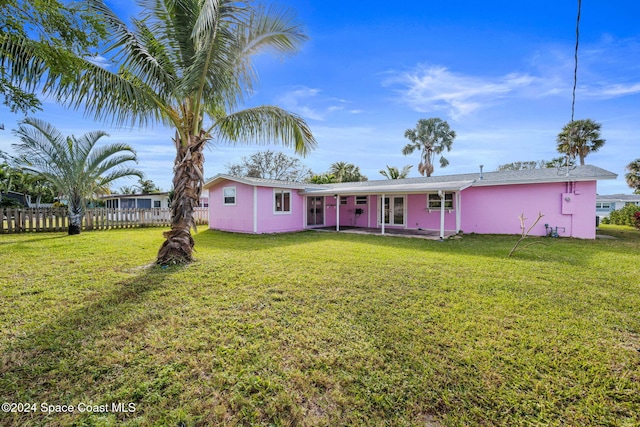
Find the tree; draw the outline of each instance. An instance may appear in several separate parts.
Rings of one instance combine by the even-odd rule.
[[[436,154],[440,156],[439,162],[441,167],[446,167],[450,162],[441,154],[446,150],[447,152],[451,150],[452,143],[456,136],[455,131],[451,130],[448,123],[439,118],[419,119],[415,129],[407,129],[404,136],[412,142],[406,145],[401,152],[406,156],[411,154],[417,149],[421,150],[421,160],[418,166],[418,172],[422,175],[431,176],[434,170],[434,163]]]
[[[575,159],[570,156],[561,156],[545,162],[545,168],[566,168],[568,167],[572,169],[575,168]]]
[[[238,106],[246,95],[250,93],[257,76],[251,59],[257,54],[267,52],[279,54],[293,53],[306,38],[301,26],[295,22],[290,11],[260,6],[251,1],[219,0],[160,2],[140,1],[143,11],[131,29],[107,7],[102,0],[86,0],[92,10],[104,20],[110,40],[102,56],[117,61],[117,71],[101,67],[84,58],[77,58],[82,70],[48,70],[45,92],[61,103],[73,107],[84,106],[86,112],[100,119],[111,119],[117,124],[143,124],[159,122],[175,128],[174,144],[176,151],[173,181],[174,196],[171,206],[171,230],[164,233],[166,239],[159,250],[156,262],[161,265],[191,262],[194,244],[190,228],[195,228],[194,209],[198,205],[203,183],[204,145],[210,141],[240,143],[246,142],[269,143],[278,141],[304,155],[317,144],[303,118],[274,106],[260,106],[238,111]],[[34,54],[29,51],[21,51],[19,56],[11,59],[15,67],[27,67]]]
[[[403,179],[407,177],[413,165],[408,165],[403,167],[403,168],[400,172],[397,167],[391,167],[387,165],[387,170],[381,170],[378,172],[388,179]]]
[[[633,161],[626,166],[627,174],[625,174],[625,179],[630,188],[632,188],[636,194],[640,194],[640,158]]]
[[[584,165],[586,156],[592,152],[596,152],[607,142],[601,138],[601,124],[589,119],[584,119],[571,122],[564,126],[562,130],[557,137],[557,151],[563,154],[566,154],[572,157],[579,157],[580,161],[580,165]]]
[[[334,175],[327,173],[323,174],[318,174],[320,175],[315,174],[311,176],[308,180],[308,182],[318,184],[325,184],[336,183],[338,182]]]
[[[12,112],[33,112],[40,109],[40,102],[34,91],[37,84],[46,73],[47,68],[56,71],[49,77],[54,78],[62,70],[75,67],[75,56],[86,56],[91,54],[90,49],[96,45],[104,34],[104,30],[94,15],[88,12],[82,4],[55,0],[42,1],[30,0],[5,0],[0,3],[0,94],[4,99],[3,103],[9,107]],[[15,58],[24,55],[30,56],[30,62],[26,63],[14,62]]]
[[[549,162],[543,160],[538,161],[520,161],[504,164],[498,166],[497,171],[508,171],[523,170],[541,168],[546,168]]]
[[[137,183],[138,184],[133,187],[138,189],[140,193],[145,194],[147,194],[161,191],[161,189],[155,185],[155,184],[152,180],[148,179],[144,179],[140,178]]]
[[[268,151],[257,152],[248,157],[243,157],[240,163],[227,165],[227,170],[228,174],[236,176],[245,177],[262,178],[278,180],[298,182],[307,180],[312,174],[311,170],[302,164],[298,158],[288,156],[281,152]]]
[[[333,175],[336,181],[334,182],[352,182],[367,181],[368,179],[366,176],[362,175],[359,168],[353,164],[343,161],[339,161],[341,162],[336,162],[331,165],[327,174],[329,175]]]
[[[19,159],[24,169],[36,173],[51,183],[56,190],[68,200],[69,227],[67,232],[71,235],[80,233],[82,220],[87,199],[105,190],[111,182],[123,177],[135,176],[142,177],[142,172],[125,166],[127,162],[136,161],[135,151],[129,145],[118,143],[97,146],[98,141],[107,134],[102,131],[90,132],[78,138],[71,136],[66,137],[50,124],[37,119],[27,118],[20,125],[16,133],[21,142],[13,146],[20,155]]]

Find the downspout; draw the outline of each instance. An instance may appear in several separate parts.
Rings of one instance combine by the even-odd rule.
[[[440,239],[443,240],[444,238],[444,222],[445,218],[444,201],[445,197],[443,191],[439,189],[438,193],[441,202],[440,211]]]
[[[383,193],[381,196],[380,213],[381,211],[381,234],[384,235],[385,233],[385,224],[384,220],[385,220],[384,214],[385,204],[384,205],[385,196]]]
[[[456,195],[456,204],[455,208],[456,214],[456,233],[459,233],[461,229],[461,192],[457,192]]]
[[[254,186],[253,191],[253,233],[256,234],[258,233],[258,193],[257,188],[258,187]]]
[[[336,200],[336,230],[337,232],[340,231],[339,225],[340,219],[340,196],[338,195],[335,196]]]

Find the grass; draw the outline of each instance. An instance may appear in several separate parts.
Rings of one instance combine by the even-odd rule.
[[[360,425],[379,426],[598,425],[637,426],[640,409],[640,233],[629,228],[603,226],[600,231],[618,238],[602,240],[543,239],[547,245],[535,245],[506,256],[518,237],[469,235],[445,242],[316,232],[255,236],[203,231],[196,236],[198,262],[183,268],[149,268],[163,237],[157,228],[87,232],[77,236],[49,233],[0,236],[3,266],[0,272],[0,396],[3,402],[37,403],[36,413],[0,413],[0,425],[74,426],[299,426]],[[42,412],[42,405],[74,405],[75,412]],[[132,405],[133,412],[116,412],[113,404]],[[94,412],[79,412],[79,405],[93,405]]]

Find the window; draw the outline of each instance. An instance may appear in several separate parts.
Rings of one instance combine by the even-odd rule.
[[[137,208],[140,209],[150,209],[151,207],[151,199],[138,199],[137,202]]]
[[[367,203],[367,196],[356,196],[355,200],[356,205],[366,205]]]
[[[136,200],[132,198],[124,198],[120,200],[120,205],[121,209],[135,209],[136,205]]]
[[[291,213],[291,192],[288,190],[274,189],[274,213]]]
[[[236,187],[224,187],[223,190],[224,205],[229,206],[237,205],[236,204]]]
[[[440,209],[441,205],[441,199],[438,193],[428,194],[428,203],[427,205],[428,209]],[[444,193],[444,209],[453,209],[453,193]]]
[[[610,203],[608,202],[597,202],[596,204],[596,208],[599,209],[610,209],[611,207]]]
[[[348,196],[340,196],[340,203],[341,205],[345,205],[348,204]]]
[[[156,199],[153,203],[153,207],[156,208],[161,208],[161,201],[157,200]]]

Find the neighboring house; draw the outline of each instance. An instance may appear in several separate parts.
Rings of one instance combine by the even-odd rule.
[[[314,184],[218,175],[206,182],[204,187],[209,193],[209,227],[213,229],[256,234],[297,231],[321,227],[357,227],[377,229],[383,235],[387,229],[432,230],[439,232],[440,237],[457,232],[489,234],[521,234],[519,215],[527,217],[526,226],[530,227],[540,211],[545,217],[531,230],[530,235],[547,235],[552,228],[560,236],[594,239],[596,229],[596,180],[617,178],[617,174],[586,164],[566,173],[555,169],[540,169],[462,174],[454,175],[330,184]]]
[[[619,210],[623,208],[627,205],[633,205],[640,206],[640,194],[634,194],[630,195],[622,194],[616,194],[612,195],[597,195],[596,200],[596,213],[600,218],[607,217],[614,210]]]
[[[26,194],[12,191],[5,192],[0,193],[0,199],[5,198],[14,200],[19,203],[24,207],[31,208],[31,196]]]
[[[169,192],[156,192],[158,193],[140,194],[113,194],[100,197],[104,201],[107,208],[120,209],[149,209],[156,208],[165,209],[169,208]]]

